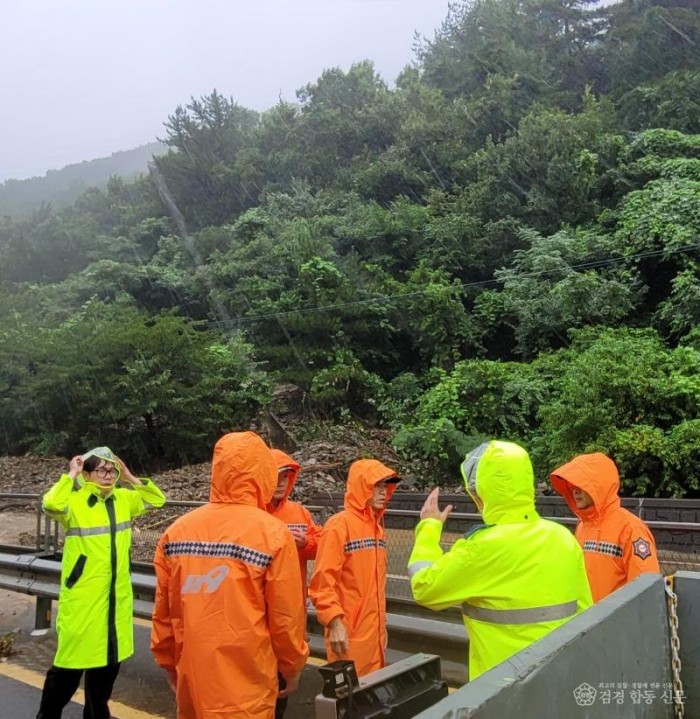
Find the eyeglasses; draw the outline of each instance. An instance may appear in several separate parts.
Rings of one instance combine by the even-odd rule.
[[[112,466],[113,467],[100,467],[92,471],[100,478],[105,478],[108,476],[112,476],[118,474],[117,468]]]

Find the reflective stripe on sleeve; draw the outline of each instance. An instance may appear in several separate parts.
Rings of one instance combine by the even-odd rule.
[[[431,561],[416,561],[408,566],[408,573],[410,578],[414,576],[417,572],[427,567],[432,566],[433,562]]]
[[[92,536],[110,533],[111,529],[109,525],[105,526],[93,527],[84,528],[86,527],[77,527],[71,528],[66,531],[66,537],[73,536]],[[125,522],[118,523],[114,526],[116,531],[123,531],[131,528],[131,521],[127,521]]]
[[[574,600],[567,603],[523,609],[498,609],[478,607],[465,602],[461,605],[462,613],[472,619],[493,624],[519,625],[561,620],[576,615],[578,601]]]

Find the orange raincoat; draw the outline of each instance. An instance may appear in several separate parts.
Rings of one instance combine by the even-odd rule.
[[[396,479],[396,473],[376,460],[364,459],[353,462],[349,471],[343,511],[329,518],[324,526],[318,548],[315,570],[311,580],[309,594],[316,608],[319,621],[326,627],[326,649],[329,662],[342,658],[354,660],[358,677],[385,666],[386,630],[386,545],[382,520],[383,511],[376,513],[368,505],[375,484],[390,478]],[[338,657],[330,648],[328,624],[336,617],[342,617],[349,639],[349,654],[345,657]],[[387,488],[387,503],[397,486],[391,483]]]
[[[571,509],[580,519],[576,529],[576,536],[583,549],[587,574],[594,601],[597,602],[643,573],[660,573],[655,541],[648,527],[641,519],[622,507],[619,496],[619,475],[615,463],[602,452],[578,456],[552,473],[551,479],[554,489],[564,497]],[[577,509],[572,493],[572,487],[577,487],[588,493],[593,500],[593,505],[583,510]]]
[[[177,672],[177,719],[272,719],[278,691],[278,671],[288,678],[301,672],[309,653],[305,637],[305,612],[298,599],[301,588],[295,542],[284,524],[263,510],[277,486],[277,469],[269,449],[255,433],[228,433],[217,442],[213,454],[210,503],[179,518],[165,532],[157,545],[155,561],[157,587],[150,647],[159,666]]]
[[[301,466],[281,450],[273,449],[271,451],[278,468],[288,467],[292,470],[285,495],[275,508],[271,502],[267,507],[268,512],[285,523],[289,529],[296,529],[305,532],[307,541],[304,547],[297,549],[302,580],[304,605],[307,597],[307,561],[315,559],[321,527],[316,524],[308,510],[300,504],[288,499],[296,482]]]

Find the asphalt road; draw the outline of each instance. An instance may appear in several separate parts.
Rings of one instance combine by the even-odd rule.
[[[19,680],[11,679],[0,674],[0,719],[32,719],[36,716],[39,700],[41,694],[40,690]],[[82,706],[71,702],[63,711],[63,719],[82,719]]]

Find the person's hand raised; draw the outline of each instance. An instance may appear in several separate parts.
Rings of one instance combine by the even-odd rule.
[[[74,457],[70,461],[68,474],[74,481],[83,470],[84,462],[83,457],[79,455]]]
[[[120,479],[132,486],[139,486],[143,483],[138,478],[134,476],[128,468],[126,464],[119,457],[115,455],[116,464],[120,471]]]
[[[453,505],[448,505],[445,509],[441,511],[438,504],[439,496],[439,488],[435,488],[427,497],[420,512],[420,519],[423,520],[429,518],[437,519],[444,524],[453,509]]]

